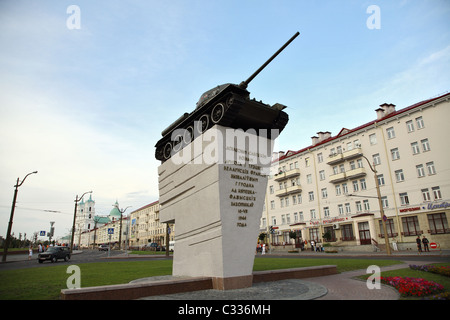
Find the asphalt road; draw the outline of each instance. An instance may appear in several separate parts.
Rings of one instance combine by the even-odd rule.
[[[55,263],[51,263],[49,260],[39,264],[37,258],[37,253],[34,253],[32,259],[27,261],[28,255],[22,255],[14,257],[13,255],[8,255],[6,263],[0,263],[0,270],[20,269],[27,268],[44,268],[50,266],[65,264],[69,265],[76,264],[111,261],[124,261],[124,251],[112,250],[109,257],[107,251],[89,250],[82,250],[80,253],[79,250],[76,254],[72,254],[71,258],[67,263],[63,260],[59,260]],[[126,257],[126,261],[141,261],[144,259],[166,259],[165,255],[151,256]]]
[[[48,261],[42,263],[38,263],[37,258],[37,253],[33,254],[32,260],[28,261],[26,254],[19,257],[13,257],[13,255],[9,255],[6,263],[0,263],[0,270],[46,267],[55,265],[66,264],[68,265],[97,262],[132,261],[140,261],[149,259],[153,260],[168,259],[163,255],[139,256],[126,256],[123,251],[112,250],[108,258],[108,251],[88,250],[83,250],[72,255],[71,259],[67,263],[60,259],[56,264]],[[406,255],[401,255],[397,254],[390,256],[379,254],[365,254],[361,253],[349,254],[337,254],[315,253],[306,251],[299,254],[286,254],[282,255],[278,254],[268,254],[264,255],[258,254],[257,257],[266,259],[275,258],[308,259],[369,259],[388,260],[411,261],[421,261],[425,264],[430,261],[435,262],[450,262],[450,253],[448,250],[444,255],[428,254],[419,255],[411,253]],[[171,255],[169,259],[173,259]]]

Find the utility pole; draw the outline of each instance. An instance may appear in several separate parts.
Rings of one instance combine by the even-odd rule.
[[[120,213],[121,213],[120,220],[120,225],[119,242],[119,250],[121,250],[121,245],[122,229],[122,222],[123,214],[127,209],[131,207],[132,206],[129,206],[124,209],[119,209]]]
[[[7,255],[8,251],[8,248],[11,236],[11,231],[12,227],[15,208],[18,191],[18,189],[24,182],[29,175],[38,173],[38,171],[33,171],[35,172],[28,173],[20,183],[19,182],[19,178],[17,178],[17,182],[15,186],[14,185],[15,188],[12,205],[9,223],[8,226],[7,235],[4,246],[4,252],[2,258],[2,262],[6,262]]]
[[[80,200],[81,201],[85,194],[90,193],[92,193],[92,191],[88,191],[90,192],[85,192],[79,199],[77,194],[76,196],[75,203],[75,205],[74,214],[72,230],[71,240],[70,251],[72,254],[73,250],[73,244],[74,240],[75,226],[76,218],[77,208],[77,204]]]
[[[368,163],[371,170],[374,174],[375,184],[377,192],[377,196],[380,210],[381,220],[384,233],[386,248],[386,253],[391,256],[391,252],[389,240],[389,236],[387,232],[386,223],[387,217],[385,216],[382,202],[380,189],[377,174],[377,172],[374,163],[374,166],[371,165],[369,160],[363,154],[362,156]]]

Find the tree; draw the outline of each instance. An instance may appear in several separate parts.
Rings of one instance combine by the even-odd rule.
[[[260,233],[258,237],[261,242],[265,242],[264,241],[266,237],[266,233]]]

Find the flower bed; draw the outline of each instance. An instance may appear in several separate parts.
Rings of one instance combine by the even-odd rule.
[[[424,279],[420,278],[400,277],[381,277],[381,282],[395,287],[403,297],[411,296],[416,297],[420,297],[427,296],[433,294],[438,294],[444,291],[444,287],[441,285],[432,281],[428,281]]]
[[[450,267],[446,266],[439,266],[441,267],[430,265],[409,265],[410,269],[422,271],[429,272],[442,275],[445,276],[450,277]]]

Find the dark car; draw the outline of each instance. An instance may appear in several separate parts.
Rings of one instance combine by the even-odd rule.
[[[39,263],[43,263],[45,260],[49,260],[53,263],[60,259],[64,259],[64,261],[68,261],[69,260],[71,255],[70,252],[69,247],[56,246],[54,247],[49,247],[45,252],[41,253],[38,255],[38,259]]]

